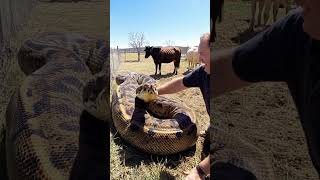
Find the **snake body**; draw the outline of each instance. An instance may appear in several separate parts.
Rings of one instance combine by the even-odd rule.
[[[237,135],[230,132],[226,132],[221,129],[211,126],[209,127],[210,139],[210,159],[212,170],[212,174],[220,172],[215,172],[215,168],[213,168],[213,164],[218,163],[228,163],[233,165],[246,171],[251,173],[257,180],[276,180],[273,169],[269,160],[261,150],[246,141],[242,139]]]
[[[100,71],[103,64],[107,59],[107,50],[103,45],[102,41],[75,34],[53,33],[43,33],[24,42],[18,53],[18,59],[21,70],[28,76],[12,96],[7,107],[6,116],[6,141],[7,163],[8,174],[11,179],[69,179],[75,159],[79,149],[79,122],[81,113],[85,108],[83,101],[83,91],[88,81],[95,76],[93,75]]]
[[[155,80],[149,76],[132,72],[124,75],[117,75],[116,80],[118,86],[112,95],[112,114],[114,126],[122,137],[128,142],[142,151],[154,154],[163,155],[178,153],[191,147],[196,143],[199,132],[194,114],[191,109],[186,106],[164,97],[160,96],[154,100],[146,103],[137,97],[136,90],[143,84],[156,84]],[[141,90],[139,93],[143,93]]]

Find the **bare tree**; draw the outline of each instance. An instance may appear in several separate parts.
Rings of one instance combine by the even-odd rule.
[[[174,46],[175,42],[174,44],[174,41],[168,40],[166,42],[165,40],[165,45],[168,46]]]
[[[146,42],[145,36],[144,33],[140,32],[130,32],[129,35],[129,46],[136,49],[136,50],[138,54],[138,61],[140,61],[141,47],[143,47]]]

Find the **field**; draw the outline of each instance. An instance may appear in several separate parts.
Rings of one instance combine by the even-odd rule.
[[[133,147],[122,140],[117,134],[113,132],[110,137],[111,141],[110,152],[111,150],[111,168],[111,179],[170,179],[174,178],[181,179],[186,176],[186,172],[194,167],[200,160],[200,156],[202,149],[203,138],[199,138],[196,148],[176,155],[168,156],[160,156],[148,155],[137,150]],[[162,76],[153,76],[155,68],[152,58],[145,59],[143,53],[141,56],[141,61],[137,63],[137,54],[132,53],[126,55],[128,60],[124,62],[123,55],[121,55],[121,63],[117,72],[118,73],[125,71],[129,71],[138,72],[149,75],[157,79],[159,85],[172,79],[187,73],[187,62],[184,60],[181,61],[180,68],[177,76],[172,75],[173,69],[173,63],[167,64],[162,64]],[[209,117],[207,114],[200,90],[196,88],[192,88],[179,93],[165,96],[184,103],[193,109],[197,117],[197,119],[200,125],[200,130],[206,130],[209,124]]]
[[[306,142],[304,136],[293,101],[285,84],[283,83],[273,83],[268,82],[257,84],[226,94],[211,101],[212,112],[211,122],[218,126],[230,131],[238,133],[245,139],[259,148],[269,155],[272,161],[274,170],[279,180],[307,180],[318,179],[316,172],[312,165],[310,158],[308,154]],[[214,49],[221,49],[230,47],[234,47],[251,37],[256,33],[249,33],[245,30],[249,27],[250,9],[250,4],[248,1],[232,0],[227,0],[225,5],[223,22],[217,25],[218,29],[218,38]],[[284,15],[284,10],[280,9],[280,15]]]
[[[81,33],[95,37],[100,37],[107,38],[109,28],[109,24],[107,14],[110,10],[106,8],[108,3],[106,1],[102,2],[89,2],[67,3],[39,3],[34,9],[31,14],[29,21],[23,26],[23,30],[19,33],[17,38],[13,40],[12,49],[14,56],[6,60],[0,70],[1,77],[0,81],[3,82],[0,87],[0,91],[1,95],[0,100],[0,140],[4,132],[2,127],[4,126],[5,120],[5,111],[11,95],[14,91],[21,83],[25,77],[25,76],[20,69],[15,55],[22,42],[34,34],[42,32],[74,32]],[[4,146],[0,143],[0,161],[3,161],[4,154],[3,150]],[[3,176],[5,172],[1,162],[0,175],[0,179],[4,179]]]

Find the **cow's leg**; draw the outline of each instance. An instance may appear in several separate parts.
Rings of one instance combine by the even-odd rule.
[[[261,26],[261,21],[262,13],[265,2],[265,0],[259,0],[259,4],[258,8],[259,6],[258,13],[258,24],[256,25]]]
[[[174,64],[174,70],[173,74],[176,75],[177,75],[178,68],[175,62]]]
[[[264,25],[265,27],[269,19],[270,14],[271,4],[272,3],[271,0],[265,0],[264,5]]]
[[[251,20],[249,30],[251,30],[252,31],[254,27],[255,20],[256,8],[257,0],[252,0],[251,7]]]
[[[159,75],[161,75],[161,62],[159,65]]]
[[[177,73],[176,72],[176,67],[174,62],[174,69],[173,74]]]
[[[285,1],[286,5],[286,14],[288,14],[289,10],[289,1],[287,0]]]
[[[277,17],[279,6],[279,0],[275,0],[273,3],[273,21],[274,23],[277,19]]]
[[[158,64],[155,64],[155,70],[156,68],[155,75],[157,75]]]

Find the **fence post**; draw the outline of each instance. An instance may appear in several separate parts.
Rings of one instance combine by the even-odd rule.
[[[120,55],[118,45],[117,47],[117,52],[118,60],[120,63]]]

